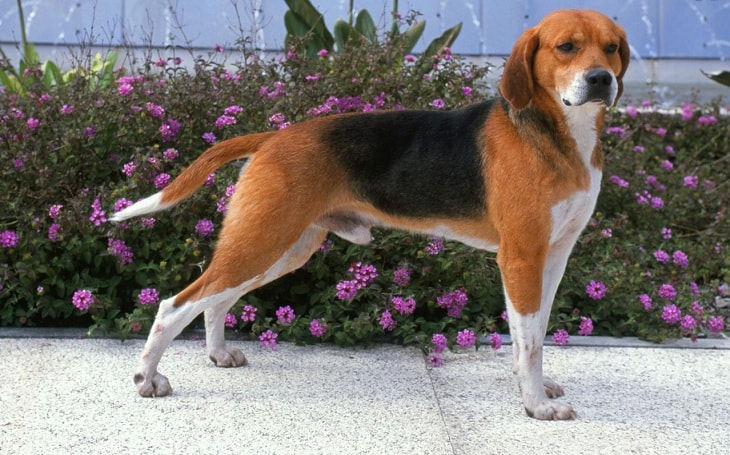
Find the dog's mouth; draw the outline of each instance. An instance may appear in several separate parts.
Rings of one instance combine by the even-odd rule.
[[[565,106],[570,107],[577,106],[581,106],[588,103],[603,103],[607,107],[612,107],[612,101],[607,98],[595,97],[597,98],[588,99],[584,101],[576,102],[571,101],[566,98],[562,98],[562,101]]]

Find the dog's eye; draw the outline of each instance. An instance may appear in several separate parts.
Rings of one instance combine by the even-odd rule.
[[[556,48],[561,52],[566,53],[567,53],[571,52],[575,50],[575,45],[571,42],[566,42],[561,44]]]
[[[618,49],[618,45],[614,44],[610,44],[606,49],[606,52],[609,53],[615,53]]]

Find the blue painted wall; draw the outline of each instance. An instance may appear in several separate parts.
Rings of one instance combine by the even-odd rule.
[[[476,55],[508,55],[514,41],[524,29],[533,25],[548,12],[560,8],[590,8],[599,10],[612,17],[627,30],[634,54],[646,58],[678,58],[725,59],[730,57],[730,0],[470,0],[399,0],[402,14],[411,9],[419,10],[427,21],[426,31],[418,51],[445,29],[459,22],[463,22],[462,32],[454,47],[456,53]],[[94,25],[95,43],[116,46],[125,44],[165,46],[172,44],[185,45],[186,40],[175,26],[175,16],[169,11],[169,0],[23,0],[27,32],[31,42],[64,46],[84,40]],[[195,47],[210,48],[216,43],[231,45],[241,36],[240,29],[248,36],[253,34],[258,45],[268,50],[281,50],[285,34],[283,15],[286,9],[285,0],[237,0],[238,13],[231,0],[173,0],[177,13],[177,20],[184,25],[185,36]],[[15,0],[0,0],[0,42],[4,47],[19,40],[20,34]],[[346,18],[350,0],[312,0],[325,15],[326,24],[331,28],[337,18]],[[366,8],[381,25],[390,24],[391,0],[355,0],[356,8]]]

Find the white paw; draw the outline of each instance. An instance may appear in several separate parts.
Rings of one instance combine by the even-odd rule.
[[[236,348],[217,348],[209,351],[209,358],[217,367],[235,367],[244,366],[248,363],[246,358],[242,351]]]
[[[133,378],[138,390],[139,394],[144,397],[162,397],[172,393],[172,389],[168,380],[166,377],[156,372],[154,372],[151,376],[140,373],[135,374]]]
[[[531,417],[540,420],[571,420],[576,418],[577,414],[571,405],[558,401],[546,401],[541,401],[531,407],[525,406],[526,413]]]

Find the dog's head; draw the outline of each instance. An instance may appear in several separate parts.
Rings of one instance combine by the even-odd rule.
[[[617,101],[623,90],[622,79],[629,65],[630,53],[625,31],[612,20],[599,12],[588,10],[559,10],[548,15],[536,26],[525,31],[515,44],[511,55],[505,65],[499,88],[502,95],[516,110],[526,107],[538,91],[545,91],[557,102],[567,106],[579,106],[589,102],[599,102],[609,106]]]

